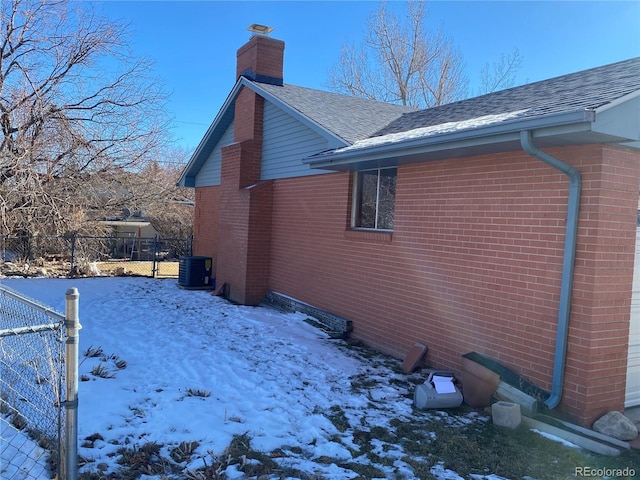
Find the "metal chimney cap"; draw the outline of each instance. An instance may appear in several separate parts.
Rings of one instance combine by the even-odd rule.
[[[267,35],[272,31],[274,30],[274,27],[267,26],[255,23],[246,28],[249,32],[250,31],[255,34]]]

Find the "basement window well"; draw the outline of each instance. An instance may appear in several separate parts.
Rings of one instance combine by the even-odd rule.
[[[366,229],[392,231],[394,218],[397,168],[390,168],[361,171],[355,174],[351,227],[357,229]]]

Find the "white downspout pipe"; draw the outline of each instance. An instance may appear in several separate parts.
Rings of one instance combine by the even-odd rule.
[[[581,175],[576,169],[556,158],[536,148],[533,144],[531,130],[520,131],[521,148],[527,153],[567,175],[570,180],[566,229],[559,305],[552,386],[550,397],[544,403],[550,409],[555,408],[560,402],[562,395],[565,367],[573,281],[577,241],[578,218],[581,195]]]

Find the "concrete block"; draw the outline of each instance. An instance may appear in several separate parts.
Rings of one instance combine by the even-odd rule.
[[[529,416],[535,416],[538,409],[538,403],[536,399],[512,386],[502,381],[501,380],[495,393],[495,397],[499,400],[516,403],[520,405],[522,414]]]
[[[492,417],[494,425],[502,426],[514,429],[520,425],[522,418],[521,416],[520,405],[516,403],[502,401],[498,401],[492,405]]]

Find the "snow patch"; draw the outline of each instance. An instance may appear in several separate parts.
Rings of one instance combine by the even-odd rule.
[[[510,112],[482,116],[462,121],[454,122],[448,122],[432,126],[413,129],[408,131],[389,134],[356,141],[352,145],[335,150],[334,153],[340,153],[367,148],[395,144],[412,140],[422,139],[438,135],[449,134],[482,127],[486,127],[507,121],[521,116],[529,110],[527,109]]]

